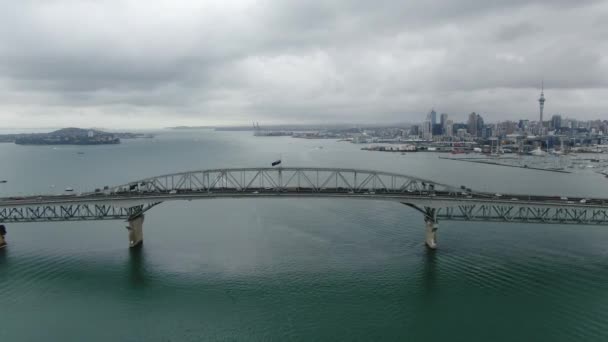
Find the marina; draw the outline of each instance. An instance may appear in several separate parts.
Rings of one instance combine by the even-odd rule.
[[[537,170],[550,172],[567,173],[573,173],[570,171],[568,171],[562,168],[546,168],[534,166],[528,166],[528,164],[519,165],[511,164],[501,163],[495,160],[490,159],[474,158],[455,158],[443,157],[439,156],[440,159],[455,161],[459,161],[466,162],[483,164],[500,166],[520,168],[533,170]]]

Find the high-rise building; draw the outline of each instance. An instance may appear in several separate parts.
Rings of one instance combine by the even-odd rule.
[[[488,125],[489,126],[483,126],[480,133],[481,133],[480,136],[485,139],[486,138],[488,138],[494,136],[495,131],[492,126]]]
[[[434,124],[432,129],[433,135],[435,135],[439,136],[443,134],[443,129],[441,125],[442,124]]]
[[[437,122],[437,115],[433,108],[429,113],[429,116],[428,114],[431,124],[431,125],[435,125]]]
[[[484,121],[481,115],[477,115],[477,119],[476,126],[477,131],[476,136],[479,137],[488,137],[484,135]]]
[[[444,131],[444,134],[449,137],[453,136],[453,121],[451,120],[446,120]]]
[[[419,126],[417,125],[413,125],[410,127],[409,134],[413,136],[418,136],[419,134]]]
[[[432,140],[433,134],[433,121],[432,121],[436,114],[434,110],[432,110],[432,111],[428,113],[425,121],[423,122],[422,127],[422,138],[426,140]]]
[[[467,123],[468,133],[472,135],[472,136],[476,136],[477,132],[477,114],[474,112],[472,112],[469,116],[468,122]]]
[[[560,129],[562,124],[562,120],[561,115],[553,115],[551,119],[551,128],[556,129]]]
[[[505,134],[512,134],[515,132],[516,128],[516,123],[512,121],[507,121],[505,125],[506,127]]]
[[[443,131],[445,132],[446,124],[447,118],[448,120],[448,115],[446,113],[442,113],[440,116],[440,124]]]

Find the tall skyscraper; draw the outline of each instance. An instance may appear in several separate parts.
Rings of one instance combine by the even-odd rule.
[[[449,116],[445,113],[442,113],[440,116],[440,124],[442,129],[442,133],[445,134],[446,128],[446,124],[448,117]]]
[[[433,108],[428,114],[431,122],[431,125],[435,125],[437,122],[437,117],[436,113]]]
[[[542,128],[543,124],[543,115],[545,99],[544,94],[544,80],[541,84],[541,94],[539,99],[538,99],[540,107],[540,125]]]
[[[476,136],[479,137],[483,137],[485,138],[483,131],[484,131],[484,121],[482,117],[478,113],[477,118],[476,127],[477,131]]]
[[[477,134],[477,114],[474,112],[472,112],[469,116],[469,118],[467,124],[468,133],[472,135],[472,136],[476,136]]]
[[[554,129],[560,129],[562,125],[562,120],[561,115],[553,115],[551,121],[551,128]]]
[[[434,110],[432,110],[432,111],[428,113],[426,119],[423,123],[422,126],[422,138],[426,140],[432,140],[433,132],[433,118],[434,120],[436,114]]]

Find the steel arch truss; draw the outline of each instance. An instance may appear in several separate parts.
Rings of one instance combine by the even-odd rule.
[[[426,223],[441,220],[482,221],[592,225],[608,225],[608,199],[568,199],[557,196],[509,195],[474,192],[467,188],[458,188],[419,178],[392,173],[366,170],[334,168],[239,168],[235,169],[220,169],[185,172],[152,177],[93,192],[69,196],[32,196],[18,199],[8,198],[0,199],[0,222],[27,222],[128,219],[136,217],[162,201],[236,197],[251,198],[266,198],[290,197],[309,198],[318,197],[397,201],[409,205],[424,214]]]
[[[148,178],[111,188],[110,193],[150,192],[155,193],[177,191],[197,191],[210,192],[220,190],[235,192],[249,192],[259,190],[281,192],[285,191],[324,192],[330,190],[355,193],[370,192],[393,193],[397,194],[432,191],[458,191],[453,187],[424,179],[391,173],[366,170],[323,168],[242,168],[240,169],[221,169],[196,171],[172,174]]]
[[[115,220],[122,219],[127,220],[142,214],[159,203],[155,203],[138,205],[131,207],[123,207],[106,204],[89,204],[85,203],[79,204],[48,204],[8,207],[4,207],[0,208],[0,222],[6,223],[27,222],[75,221],[100,220]]]

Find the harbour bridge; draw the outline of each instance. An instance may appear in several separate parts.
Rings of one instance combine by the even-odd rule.
[[[426,228],[426,245],[431,248],[437,248],[436,237],[439,221],[444,220],[587,225],[608,225],[608,199],[588,198],[568,198],[560,196],[545,196],[478,192],[464,186],[452,186],[416,177],[394,173],[367,170],[336,168],[277,167],[273,168],[241,168],[205,170],[176,173],[147,178],[116,186],[99,188],[89,192],[73,194],[0,198],[0,223],[75,221],[98,220],[127,220],[130,247],[139,246],[143,240],[143,221],[145,212],[166,201],[229,198],[325,198],[391,201],[401,203],[422,213]],[[6,246],[4,225],[0,225],[0,246]]]

